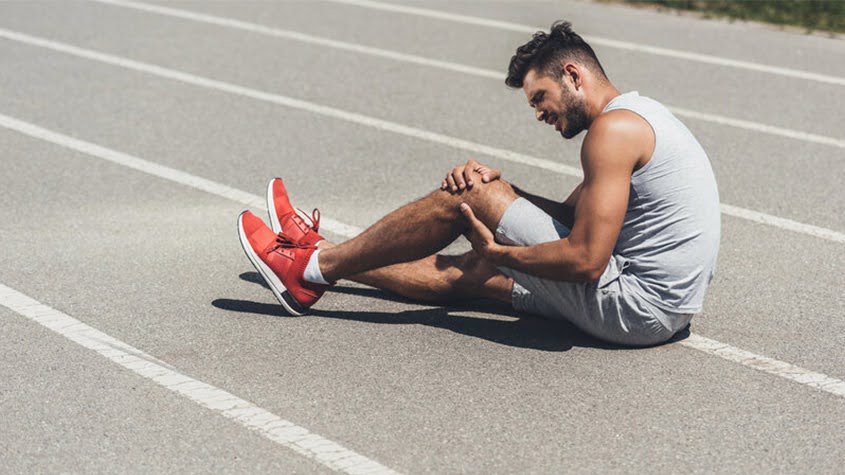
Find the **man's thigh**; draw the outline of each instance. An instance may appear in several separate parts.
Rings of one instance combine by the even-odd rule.
[[[585,311],[584,291],[586,285],[582,283],[555,281],[534,276],[504,267],[498,269],[516,282],[513,293],[514,306],[518,309],[550,318],[566,318],[574,323]],[[562,239],[569,235],[570,230],[525,198],[520,197],[513,202],[504,213],[495,229],[495,235],[497,242],[508,245],[529,246]]]
[[[554,319],[565,319],[587,333],[607,341],[629,345],[652,345],[666,340],[672,335],[643,301],[620,282],[629,261],[618,255],[613,255],[599,280],[595,282],[567,282],[541,278],[506,268],[499,268],[502,272],[513,279],[513,305],[516,309]],[[507,244],[528,246],[563,238],[569,235],[569,230],[526,199],[520,197],[506,210],[496,230],[497,241]]]
[[[601,322],[594,318],[592,301],[596,291],[595,285],[583,282],[566,282],[542,278],[504,267],[499,269],[514,281],[512,300],[515,309],[553,319],[565,319],[582,330],[597,337],[605,337]],[[498,242],[511,245],[529,246],[562,239],[569,235],[570,230],[525,198],[519,198],[506,210],[497,226],[495,235]]]

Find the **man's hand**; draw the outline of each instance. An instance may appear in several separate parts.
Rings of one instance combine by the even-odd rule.
[[[465,203],[461,203],[460,210],[469,223],[469,228],[465,235],[472,245],[472,248],[482,257],[495,264],[503,253],[504,247],[495,242],[494,236],[490,229],[475,216],[469,205]]]
[[[482,183],[487,183],[495,180],[501,177],[501,172],[481,164],[474,160],[469,160],[466,164],[457,166],[447,174],[441,185],[441,189],[449,191],[454,194],[470,188],[474,185],[472,177],[473,172],[481,175]]]

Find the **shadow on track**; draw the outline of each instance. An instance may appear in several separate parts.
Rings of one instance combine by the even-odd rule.
[[[417,324],[435,327],[509,346],[556,352],[566,351],[575,346],[615,350],[632,348],[600,341],[584,333],[566,321],[562,321],[515,315],[513,310],[505,305],[485,300],[479,300],[460,305],[453,305],[397,312],[357,311],[328,311],[312,309],[308,316],[380,324]],[[232,299],[216,299],[211,303],[214,307],[229,311],[282,317],[287,315],[280,305]],[[415,303],[398,295],[377,289],[347,286],[334,286],[333,292],[404,303]],[[482,312],[513,317],[514,321],[450,314],[463,311]],[[239,276],[243,280],[267,287],[260,275],[254,272],[247,272]],[[670,341],[677,341],[684,338],[690,333],[685,329]]]

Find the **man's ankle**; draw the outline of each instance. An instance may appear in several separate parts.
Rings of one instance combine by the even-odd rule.
[[[331,282],[325,279],[320,269],[319,260],[319,255],[321,251],[317,248],[311,255],[302,276],[306,281],[317,284],[328,285]]]

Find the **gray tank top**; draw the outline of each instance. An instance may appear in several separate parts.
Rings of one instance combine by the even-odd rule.
[[[701,309],[708,286],[715,272],[720,236],[720,208],[717,184],[707,155],[692,133],[663,105],[634,91],[616,97],[605,107],[604,112],[619,109],[631,110],[645,119],[652,127],[656,140],[654,153],[648,163],[632,174],[628,207],[621,231],[613,253],[624,258],[625,266],[620,277],[621,285],[653,305],[666,311],[681,313],[698,313]]]

